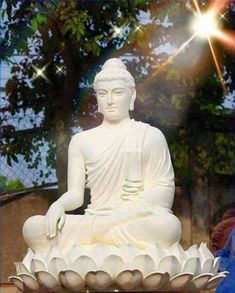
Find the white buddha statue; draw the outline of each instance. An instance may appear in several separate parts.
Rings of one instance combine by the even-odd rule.
[[[95,78],[94,87],[98,104],[98,110],[104,117],[101,126],[76,134],[69,145],[68,168],[68,191],[52,204],[45,216],[35,216],[28,219],[23,226],[23,234],[26,244],[30,247],[22,262],[15,263],[17,276],[8,277],[20,291],[24,292],[28,289],[38,292],[42,286],[43,292],[47,289],[51,292],[87,292],[97,290],[102,292],[144,289],[153,291],[158,290],[188,290],[193,292],[212,289],[226,276],[226,272],[218,273],[219,258],[214,258],[203,242],[198,248],[195,244],[186,251],[178,244],[181,237],[181,224],[171,211],[175,191],[173,170],[170,156],[166,141],[160,130],[147,124],[130,119],[129,112],[133,110],[136,96],[134,80],[121,60],[113,58],[107,61]],[[85,187],[90,189],[91,201],[83,215],[70,215],[65,213],[83,205]]]
[[[88,245],[97,243],[112,245],[118,247],[129,244],[142,249],[149,244],[158,244],[164,248],[168,248],[181,239],[181,224],[171,211],[174,197],[174,173],[166,140],[164,136],[160,130],[147,124],[130,119],[129,112],[133,110],[136,96],[135,83],[133,78],[122,61],[115,58],[106,61],[101,70],[96,76],[94,82],[94,88],[98,104],[98,110],[103,116],[102,124],[92,129],[78,133],[72,139],[69,146],[68,165],[68,191],[50,206],[46,216],[33,216],[26,221],[23,227],[23,234],[26,244],[35,251],[40,250],[47,251],[50,246],[56,244],[62,252],[74,245]],[[69,215],[65,213],[83,206],[84,192],[85,187],[90,189],[91,197],[91,202],[83,215]]]

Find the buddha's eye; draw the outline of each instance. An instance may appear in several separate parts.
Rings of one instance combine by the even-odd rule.
[[[115,90],[114,93],[115,95],[119,95],[118,96],[123,94],[123,90],[119,89],[121,90]]]
[[[101,97],[105,97],[106,96],[106,92],[104,91],[98,91],[98,95]]]

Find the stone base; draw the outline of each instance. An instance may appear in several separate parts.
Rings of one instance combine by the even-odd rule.
[[[21,291],[17,289],[14,285],[15,284],[9,283],[0,283],[0,293],[21,293]],[[183,293],[185,292],[173,291],[175,292],[171,291],[164,291],[164,293]],[[145,291],[146,292],[150,293],[154,293],[158,292],[161,293],[161,292],[163,293],[163,291],[153,291],[155,292],[149,291]],[[136,291],[139,293],[144,293],[144,291]],[[135,293],[137,292],[132,292],[128,291],[128,293]],[[119,291],[119,293],[125,293],[120,291]],[[67,291],[64,291],[64,293],[67,293]],[[106,293],[104,292],[98,292],[101,293]],[[26,293],[28,292],[23,292]]]
[[[0,283],[0,293],[21,293],[21,291],[17,289],[14,285],[15,284],[9,283]],[[134,292],[128,291],[128,293],[162,293],[192,293],[194,292],[172,291],[136,291]],[[207,291],[207,293],[214,293],[214,290],[209,290],[211,291]],[[119,291],[119,293],[127,293],[125,292]],[[96,292],[89,292],[92,293],[98,293]],[[67,291],[64,291],[64,293],[67,293]],[[98,292],[101,293],[106,293],[104,292]],[[45,293],[47,292],[43,292],[41,293]],[[198,290],[197,293],[199,293]],[[202,291],[201,291],[202,293],[204,292]],[[26,293],[28,292],[23,292]],[[60,293],[62,293],[61,291]]]
[[[15,284],[9,283],[0,283],[0,293],[22,293],[13,285]],[[178,291],[138,291],[138,293],[192,293],[194,292]],[[207,291],[207,293],[212,293],[216,292],[213,290],[209,290],[211,291]],[[127,293],[137,293],[135,292],[127,291],[129,292]],[[123,292],[119,291],[119,293],[125,293],[127,292]],[[206,291],[200,291],[203,293]],[[104,292],[98,292],[101,293],[106,293]],[[28,292],[23,292],[26,293]],[[45,293],[44,291],[43,293]],[[66,293],[65,291],[64,293]],[[91,293],[93,293],[92,291]],[[197,293],[199,293],[198,291]]]

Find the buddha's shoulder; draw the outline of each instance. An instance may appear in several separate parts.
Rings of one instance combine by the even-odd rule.
[[[81,131],[77,133],[72,137],[71,142],[73,144],[80,145],[82,146],[85,142],[85,144],[92,140],[92,139],[97,132],[98,127],[93,128],[88,130]]]
[[[164,135],[161,130],[156,127],[154,127],[149,125],[146,132],[145,139],[145,143],[148,144],[164,144],[166,143],[166,139]]]

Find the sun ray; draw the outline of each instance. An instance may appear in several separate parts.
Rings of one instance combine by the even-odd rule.
[[[167,66],[176,58],[179,53],[183,51],[188,44],[196,37],[196,33],[192,36],[179,47],[173,54],[174,55],[172,55],[155,70],[152,76],[152,78],[156,77],[156,75],[157,75]]]
[[[197,0],[193,0],[193,3],[195,7],[196,11],[200,16],[201,14],[201,12],[198,1]]]
[[[210,38],[208,38],[208,41],[212,55],[216,68],[223,90],[225,95],[227,92],[227,91],[224,81],[222,73],[217,59],[216,54],[211,42]]]
[[[220,40],[226,45],[228,45],[234,52],[235,50],[235,33],[232,33],[220,30],[221,31],[217,30],[214,35],[214,36]]]
[[[217,14],[222,11],[225,7],[230,1],[231,0],[215,0],[213,1],[212,1],[210,5],[208,7],[208,11],[214,11],[215,13],[216,14]]]

